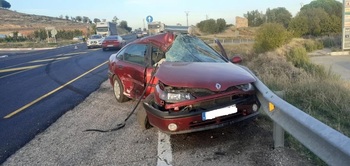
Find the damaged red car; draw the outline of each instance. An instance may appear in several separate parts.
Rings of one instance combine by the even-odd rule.
[[[256,96],[256,90],[253,84],[256,80],[252,74],[244,69],[238,64],[242,59],[236,56],[229,61],[220,43],[218,43],[221,49],[220,53],[215,50],[200,39],[192,35],[184,34],[164,33],[139,39],[125,46],[118,52],[110,56],[109,63],[109,80],[113,87],[115,97],[119,102],[123,102],[129,99],[143,99],[143,109],[139,109],[137,113],[137,118],[142,127],[147,129],[152,126],[157,128],[163,132],[170,134],[178,134],[212,129],[232,124],[237,122],[254,118],[258,115],[258,111],[260,104]]]

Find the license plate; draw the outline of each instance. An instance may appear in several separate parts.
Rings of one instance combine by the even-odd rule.
[[[107,45],[107,47],[113,47],[113,45]]]
[[[203,112],[202,115],[202,120],[206,120],[213,119],[217,117],[228,115],[232,114],[237,113],[237,109],[236,105],[232,105],[230,106],[229,106],[222,108],[206,112]]]

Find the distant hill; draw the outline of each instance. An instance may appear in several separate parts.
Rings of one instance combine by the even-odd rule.
[[[89,24],[74,22],[69,20],[52,17],[36,15],[21,13],[5,9],[0,8],[0,21],[1,19],[0,28],[0,34],[8,34],[17,31],[25,35],[29,34],[36,30],[40,29],[44,29],[46,27],[54,27],[58,30],[62,29],[69,30],[79,29],[85,32],[90,25]]]

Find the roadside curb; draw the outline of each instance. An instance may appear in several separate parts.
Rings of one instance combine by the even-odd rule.
[[[350,52],[348,51],[342,51],[338,52],[331,52],[330,55],[333,56],[339,56],[350,55]]]

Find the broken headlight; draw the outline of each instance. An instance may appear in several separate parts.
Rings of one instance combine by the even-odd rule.
[[[237,88],[242,90],[246,92],[249,91],[254,90],[254,86],[250,83],[246,84],[244,84],[236,86]]]
[[[156,90],[160,96],[158,97],[166,102],[171,103],[175,103],[183,101],[195,99],[190,93],[183,91],[179,90],[175,90],[165,89],[160,88],[159,84],[157,85],[156,86]]]

